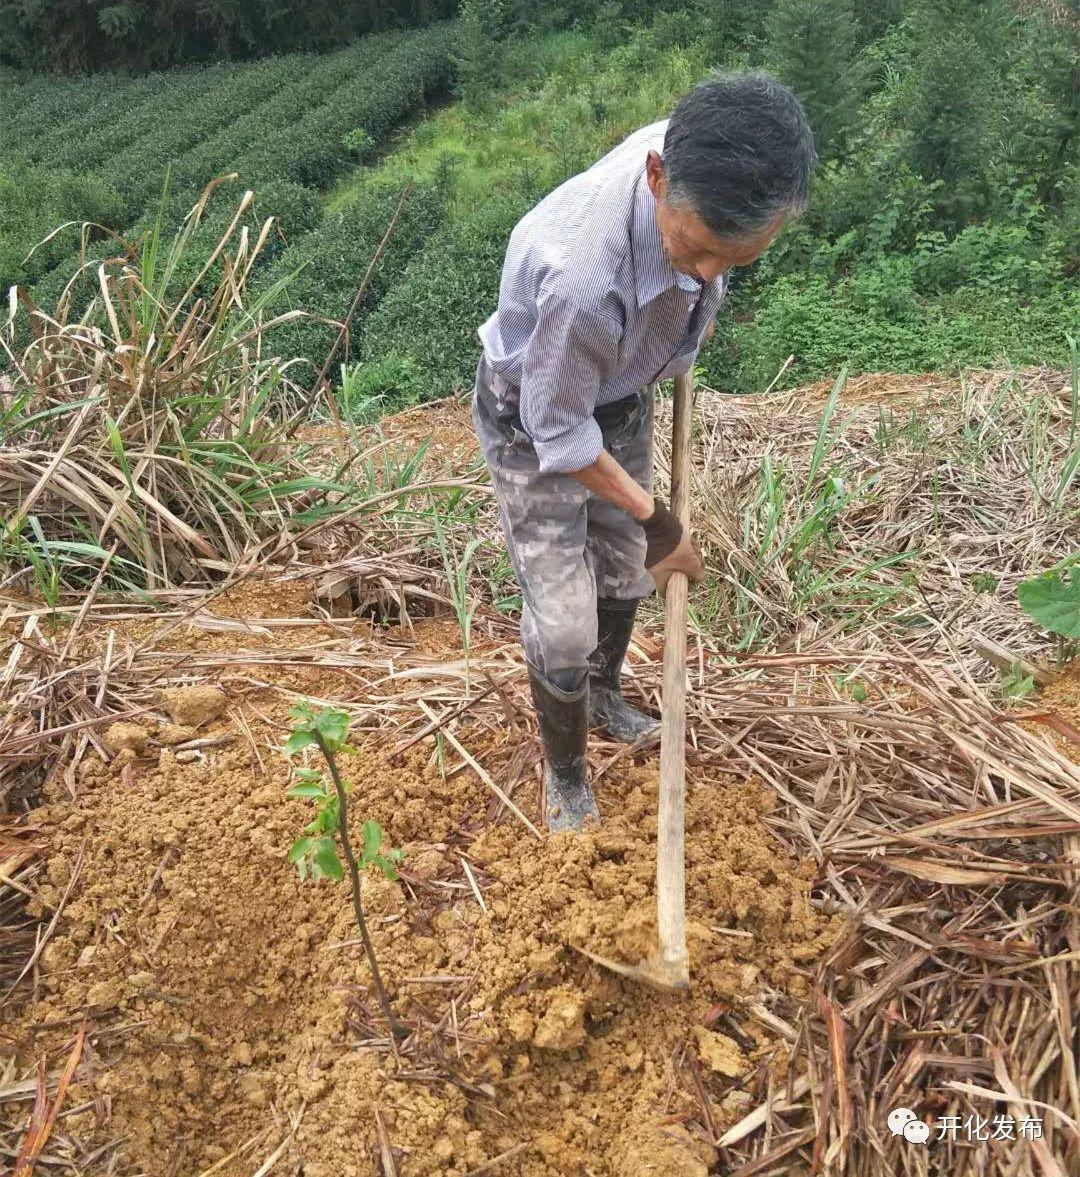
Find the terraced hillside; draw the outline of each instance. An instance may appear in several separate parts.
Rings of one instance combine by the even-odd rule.
[[[61,234],[25,262],[27,251],[64,221],[95,220],[128,239],[155,219],[167,176],[170,196],[165,205],[165,221],[178,225],[204,186],[220,174],[237,172],[242,183],[259,191],[262,215],[279,215],[286,232],[302,233],[319,220],[315,194],[379,146],[404,119],[448,86],[455,26],[446,22],[426,29],[370,35],[330,54],[292,54],[246,63],[227,63],[159,72],[139,77],[110,74],[68,79],[37,77],[10,86],[0,179],[5,215],[0,224],[0,284],[40,284],[39,303],[62,288],[77,267],[75,228]],[[97,248],[103,257],[116,246],[104,240]]]

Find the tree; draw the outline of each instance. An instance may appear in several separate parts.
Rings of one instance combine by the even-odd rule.
[[[460,29],[457,52],[454,59],[457,80],[455,88],[458,95],[470,108],[477,109],[483,106],[492,90],[496,88],[501,76],[503,50],[500,44],[507,31],[506,0],[462,0],[460,7]]]
[[[456,0],[243,0],[173,0],[166,4],[150,4],[128,0],[0,0],[0,63],[11,66],[74,73],[113,69],[156,69],[206,59],[244,58],[303,49],[330,49],[364,34],[404,25],[415,26],[453,15]]]
[[[905,0],[853,0],[853,14],[856,24],[861,31],[861,40],[865,43],[876,40],[883,35],[891,25],[901,18]]]
[[[942,180],[939,206],[946,220],[958,226],[985,209],[989,179],[995,164],[1003,155],[1002,142],[1009,129],[1006,113],[1007,76],[1014,51],[1009,39],[1013,14],[1005,0],[985,0],[974,20],[968,0],[917,0],[909,16],[914,36],[914,73],[906,119],[911,134],[909,156],[912,167],[927,180]]]
[[[819,155],[825,158],[843,153],[866,87],[866,70],[859,53],[857,28],[852,13],[851,0],[778,0],[768,20],[767,64],[775,74],[792,88],[803,103],[812,126]]]

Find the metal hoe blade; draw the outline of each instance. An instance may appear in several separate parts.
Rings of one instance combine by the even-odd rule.
[[[689,991],[689,981],[688,970],[677,963],[673,967],[656,953],[636,965],[632,965],[605,957],[575,944],[570,944],[569,947],[602,967],[619,975],[668,991]]]

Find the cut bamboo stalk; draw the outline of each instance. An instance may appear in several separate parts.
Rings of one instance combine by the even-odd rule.
[[[1015,654],[1002,644],[980,633],[975,633],[970,636],[971,647],[978,655],[1003,672],[1007,672],[1015,668],[1041,685],[1046,685],[1053,681],[1056,676],[1049,668],[1039,666]]]

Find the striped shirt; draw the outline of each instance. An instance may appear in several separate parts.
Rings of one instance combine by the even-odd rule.
[[[646,158],[650,147],[661,153],[667,120],[640,129],[584,172],[555,189],[520,221],[511,235],[502,274],[497,311],[479,329],[500,410],[514,408],[535,448],[541,472],[573,472],[594,463],[603,449],[601,429],[593,415],[595,409],[631,395],[649,383],[688,371],[726,292],[727,274],[707,284],[673,270],[663,249],[655,217],[655,201],[646,181]]]

